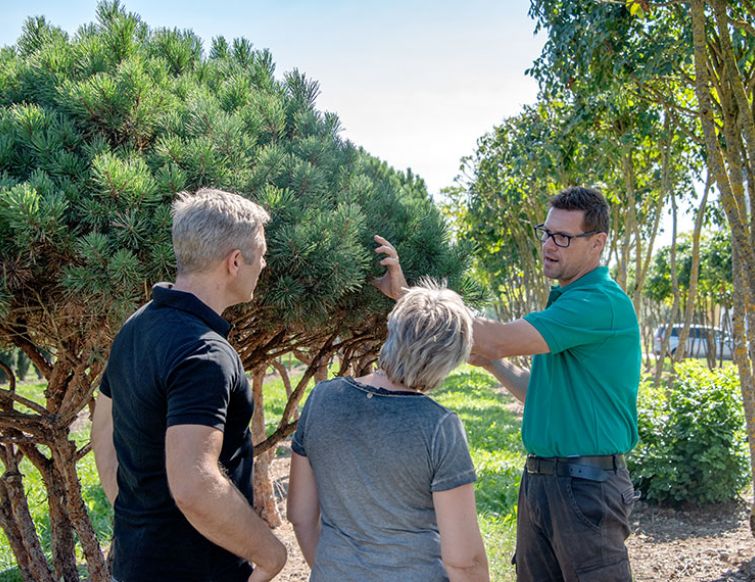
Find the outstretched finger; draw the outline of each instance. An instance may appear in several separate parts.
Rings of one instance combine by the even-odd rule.
[[[395,250],[394,246],[388,240],[383,237],[379,235],[374,235],[374,240],[382,246],[379,248],[386,247]]]
[[[380,246],[375,249],[375,254],[384,254],[389,257],[394,258],[398,260],[398,254],[396,250],[392,247],[384,246]]]

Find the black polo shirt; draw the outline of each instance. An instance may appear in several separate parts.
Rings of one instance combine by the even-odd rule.
[[[224,432],[220,463],[231,480],[252,504],[252,441],[249,425],[253,410],[252,394],[239,357],[226,339],[230,325],[209,307],[192,294],[175,290],[168,284],[158,284],[153,289],[152,300],[131,316],[115,338],[100,390],[105,395],[112,398],[115,448],[119,463],[117,477],[119,490],[115,505],[115,558],[112,575],[121,582],[174,581],[246,581],[252,569],[246,562],[209,541],[193,528],[176,506],[169,492],[165,462],[165,434],[168,426],[192,424],[214,427]]]

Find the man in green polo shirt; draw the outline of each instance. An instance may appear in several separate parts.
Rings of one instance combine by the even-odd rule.
[[[545,309],[507,324],[478,318],[474,324],[473,362],[491,371],[514,396],[525,403],[522,436],[528,456],[518,503],[516,563],[518,580],[543,582],[553,580],[632,581],[625,542],[630,531],[628,518],[636,496],[622,455],[632,449],[638,440],[636,403],[641,361],[639,326],[631,301],[599,263],[609,228],[609,208],[604,196],[594,189],[576,187],[565,190],[552,199],[546,221],[535,228],[542,245],[544,275],[556,281]],[[387,273],[374,284],[388,295],[397,299],[406,285],[395,249],[384,239],[376,237]],[[531,373],[499,358],[504,357],[534,355]]]

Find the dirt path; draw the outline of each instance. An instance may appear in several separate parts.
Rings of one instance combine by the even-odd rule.
[[[669,509],[660,509],[640,503],[632,517],[634,531],[627,544],[636,581],[695,581],[736,582],[755,580],[755,538],[751,535],[749,525],[749,499],[736,502],[680,511]]]

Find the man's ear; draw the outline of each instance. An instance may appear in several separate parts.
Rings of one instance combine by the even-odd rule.
[[[601,253],[606,246],[607,240],[607,233],[602,232],[597,234],[594,238],[594,242],[593,244],[594,248],[599,249]]]
[[[241,251],[238,249],[234,249],[226,256],[225,263],[227,271],[231,274],[235,275],[238,271],[241,265],[243,259],[241,255]]]

